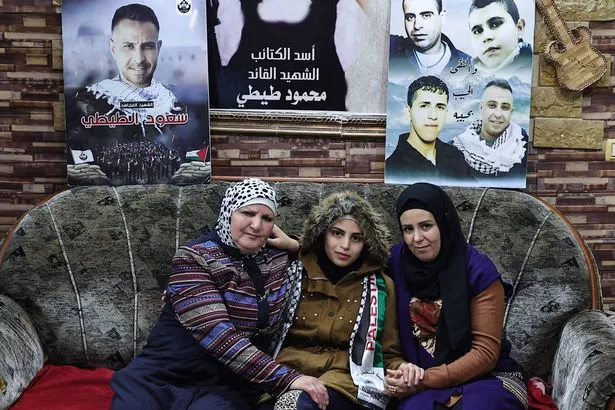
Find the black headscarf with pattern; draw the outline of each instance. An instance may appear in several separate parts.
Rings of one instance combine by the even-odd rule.
[[[441,246],[439,254],[432,262],[422,262],[405,246],[402,251],[403,261],[402,270],[405,283],[412,295],[420,299],[432,301],[442,298],[442,307],[436,333],[436,346],[434,358],[436,364],[449,363],[469,351],[471,343],[469,301],[466,266],[467,252],[466,240],[462,232],[457,212],[449,196],[438,186],[427,183],[416,183],[406,188],[399,196],[396,208],[398,220],[404,212],[410,209],[423,209],[433,214],[441,235]]]

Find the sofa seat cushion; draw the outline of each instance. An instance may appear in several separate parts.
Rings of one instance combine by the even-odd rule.
[[[10,409],[15,410],[77,410],[110,409],[113,392],[109,383],[114,371],[106,368],[83,369],[72,366],[45,365],[39,372],[26,390]]]

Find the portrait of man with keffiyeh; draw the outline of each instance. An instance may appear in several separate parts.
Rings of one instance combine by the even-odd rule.
[[[433,33],[445,33],[454,43],[455,48],[470,56],[449,60],[446,53],[439,52],[421,57],[422,68],[430,66],[430,70],[410,70],[412,58],[399,58],[395,44],[391,42],[388,83],[385,152],[385,182],[409,184],[419,182],[428,182],[436,185],[503,188],[526,188],[528,155],[532,155],[530,118],[532,89],[532,51],[535,25],[535,2],[531,0],[400,0],[391,2],[390,38],[398,38],[405,32],[418,43],[429,43]],[[434,158],[439,172],[426,174],[423,170],[430,165],[410,150],[400,151],[400,138],[408,129],[408,122],[418,122],[408,114],[406,92],[413,83],[429,76],[437,77],[447,87],[446,116],[442,112],[436,143],[435,155],[423,156],[429,159]],[[444,151],[454,154],[455,160],[442,160]],[[417,149],[416,138],[414,148],[426,153],[426,145]],[[404,162],[406,166],[394,168],[390,165]],[[424,123],[435,129],[436,123]],[[433,111],[432,118],[438,117]]]
[[[495,79],[486,84],[479,108],[481,118],[472,122],[465,131],[453,139],[453,143],[463,154],[466,161],[473,169],[475,178],[486,186],[490,186],[489,182],[495,178],[508,180],[513,184],[526,178],[527,165],[528,133],[511,119],[514,108],[513,91],[508,81],[501,79]]]
[[[208,182],[211,174],[207,157],[209,145],[208,103],[207,90],[207,66],[201,66],[198,74],[193,72],[197,57],[193,48],[175,46],[166,55],[161,53],[162,48],[161,23],[153,9],[146,4],[135,3],[103,8],[106,12],[113,11],[109,36],[99,32],[95,23],[79,23],[77,46],[65,37],[65,76],[68,158],[67,172],[69,185],[177,183],[183,184]],[[95,7],[87,7],[70,0],[63,4],[63,22],[66,26],[89,19],[98,11]],[[99,45],[107,48],[106,61],[99,48],[97,58],[88,60],[89,48]],[[192,12],[192,6],[177,9],[179,14]],[[202,44],[206,44],[206,27],[201,27]],[[184,16],[184,26],[189,26],[189,16]],[[169,15],[176,15],[175,7],[171,7]],[[179,31],[184,27],[168,23]],[[174,70],[169,74],[169,67],[179,67]],[[158,10],[162,18],[169,18]],[[199,51],[204,55],[206,51],[199,47]],[[84,71],[90,74],[85,77],[81,76]],[[172,40],[179,41],[174,33]]]

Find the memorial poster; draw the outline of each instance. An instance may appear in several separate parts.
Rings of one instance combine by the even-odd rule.
[[[62,0],[62,21],[67,141],[67,172],[69,185],[114,185],[171,183],[184,185],[209,182],[211,175],[209,117],[206,9],[204,0],[153,0],[131,3],[125,0]]]
[[[529,129],[535,5],[533,0],[400,0],[391,2],[385,162],[385,183],[431,182],[440,185],[524,188],[526,184],[527,158],[530,147]]]

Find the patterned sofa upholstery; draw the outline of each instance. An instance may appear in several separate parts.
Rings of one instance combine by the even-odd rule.
[[[138,353],[159,313],[161,290],[167,282],[170,261],[177,247],[215,223],[223,194],[229,183],[220,181],[207,185],[188,186],[162,185],[110,187],[106,186],[76,187],[58,194],[27,213],[4,239],[0,253],[0,292],[23,309],[36,330],[49,363],[119,369]],[[514,293],[508,302],[504,328],[512,344],[513,355],[524,367],[527,377],[537,376],[554,383],[553,397],[561,409],[603,409],[615,394],[615,328],[603,312],[598,273],[591,253],[582,239],[559,212],[526,193],[509,190],[472,188],[446,188],[457,207],[464,230],[471,243],[491,256],[505,278],[514,285]],[[279,204],[278,223],[289,233],[299,233],[308,210],[330,192],[345,189],[356,190],[383,211],[395,240],[400,239],[393,205],[403,186],[380,184],[347,184],[294,182],[275,182]],[[36,373],[43,361],[31,359],[36,353],[24,353],[21,360],[7,360],[6,351],[26,351],[0,342],[0,379],[18,395],[25,386],[23,381],[11,385],[15,372]],[[7,325],[3,315],[0,319],[0,336]]]

